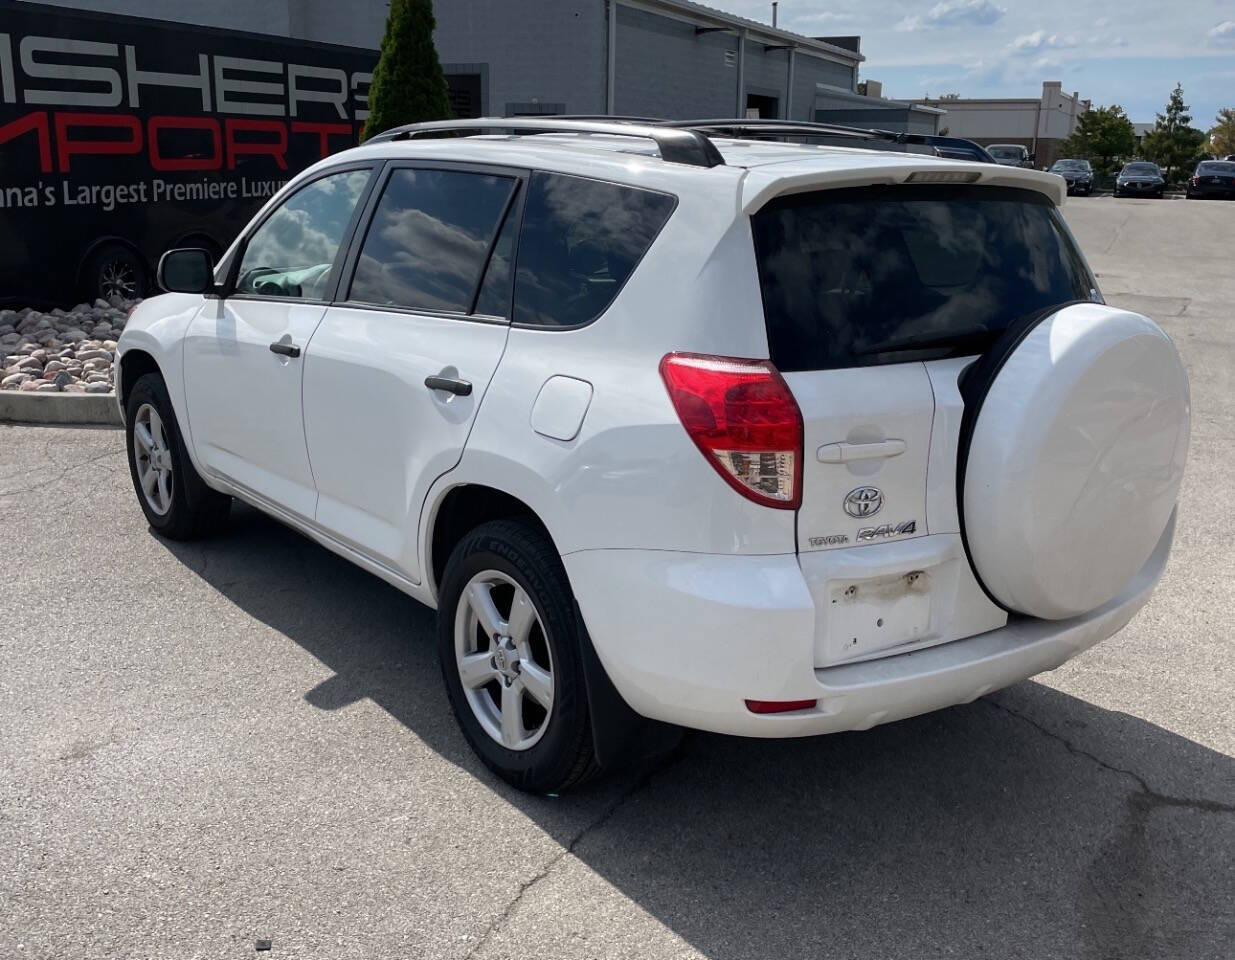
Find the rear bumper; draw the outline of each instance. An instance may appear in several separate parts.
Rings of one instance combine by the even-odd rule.
[[[563,558],[599,658],[619,692],[638,713],[657,720],[714,732],[757,737],[793,737],[861,729],[968,701],[1057,666],[1119,631],[1148,600],[1165,567],[1175,530],[1174,515],[1152,556],[1120,597],[1094,612],[1064,621],[1014,620],[1005,627],[926,649],[822,669],[815,669],[815,607],[795,555],[727,556],[624,550],[580,551]],[[779,715],[757,715],[746,710],[745,699],[780,701],[816,699],[816,708]]]

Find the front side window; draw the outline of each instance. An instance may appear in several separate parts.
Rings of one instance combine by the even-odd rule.
[[[588,323],[605,311],[671,215],[677,200],[671,195],[581,177],[537,172],[531,177],[518,249],[514,298],[514,322],[545,327],[569,327]]]
[[[942,185],[850,188],[797,194],[774,200],[752,217],[752,229],[772,362],[783,371],[830,369],[978,354],[1018,317],[1041,309],[1095,296],[1092,277],[1053,204],[1035,191],[999,187]]]
[[[517,180],[507,177],[453,170],[400,168],[393,171],[379,201],[363,243],[348,298],[353,302],[439,312],[468,313],[488,258],[490,246]]]
[[[372,172],[365,169],[343,172],[323,177],[298,190],[258,227],[247,242],[236,283],[236,294],[311,299],[324,299],[330,295],[335,277],[335,260],[356,207]]]

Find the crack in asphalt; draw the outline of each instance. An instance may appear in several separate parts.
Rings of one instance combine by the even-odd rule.
[[[558,864],[575,851],[580,843],[590,834],[605,826],[622,807],[654,778],[674,765],[681,753],[675,752],[668,757],[655,764],[636,779],[634,783],[614,800],[596,819],[579,830],[566,846],[548,861],[541,870],[520,885],[514,896],[499,915],[487,925],[476,944],[465,954],[463,960],[472,960],[512,915],[529,891],[548,876]]]
[[[9,497],[30,492],[57,483],[65,478],[70,472],[92,464],[110,457],[123,455],[123,451],[111,450],[65,466],[54,476],[20,487],[9,490],[0,491],[0,498]],[[22,476],[34,471],[24,470],[4,479],[9,479],[14,476]],[[56,460],[48,455],[54,464]]]
[[[1142,775],[1133,770],[1115,765],[1076,745],[1065,737],[1049,729],[1030,717],[992,699],[985,699],[989,705],[1025,723],[1043,735],[1062,744],[1071,754],[1082,757],[1113,773],[1131,778],[1138,786],[1137,794],[1151,802],[1153,806],[1188,808],[1211,813],[1235,813],[1235,805],[1211,800],[1181,797],[1160,793],[1152,788]]]

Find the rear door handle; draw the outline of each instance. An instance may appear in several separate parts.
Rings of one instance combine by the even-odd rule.
[[[850,443],[842,442],[826,444],[817,449],[817,459],[823,463],[846,463],[862,460],[891,458],[903,454],[907,448],[906,441],[899,439],[887,439],[882,441],[867,443]]]
[[[300,347],[290,343],[280,342],[274,342],[269,345],[270,352],[277,354],[293,358],[299,357],[301,352]]]
[[[472,383],[460,379],[438,376],[427,376],[424,381],[425,386],[431,390],[442,390],[458,396],[469,396],[472,391]]]

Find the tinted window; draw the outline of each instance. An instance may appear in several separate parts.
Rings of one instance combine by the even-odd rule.
[[[511,270],[517,225],[516,211],[512,205],[499,234],[488,263],[474,312],[485,316],[508,317],[511,295]]]
[[[494,234],[515,182],[512,178],[448,170],[420,169],[395,169],[385,187],[365,237],[348,298],[366,303],[448,312],[468,313]]]
[[[1157,175],[1160,169],[1155,165],[1151,163],[1133,163],[1126,165],[1123,169],[1124,173],[1140,175]]]
[[[531,179],[519,244],[514,301],[514,321],[544,326],[573,326],[591,321],[606,309],[668,219],[677,201],[672,196],[595,180],[555,174],[534,173]]]
[[[1017,317],[1054,304],[1092,297],[1093,280],[1052,204],[1036,192],[1004,188],[957,186],[921,187],[895,186],[852,189],[800,194],[773,201],[751,218],[772,360],[783,371],[837,368],[977,353]]]
[[[236,293],[321,299],[331,295],[334,279],[334,261],[357,203],[370,177],[369,170],[354,170],[320,178],[299,190],[261,224],[248,241],[237,278]]]
[[[1221,174],[1228,175],[1235,174],[1235,163],[1216,161],[1214,162],[1204,162],[1199,165],[1196,172],[1199,174]]]

